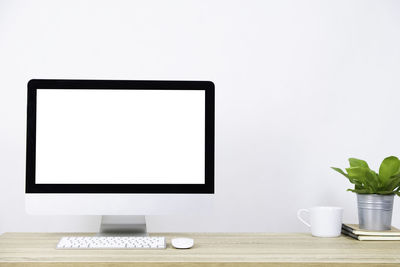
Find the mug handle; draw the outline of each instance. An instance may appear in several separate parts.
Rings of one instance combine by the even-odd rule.
[[[306,226],[311,227],[311,225],[302,218],[301,215],[304,212],[308,213],[311,212],[307,209],[299,209],[297,213],[297,216],[300,221],[306,225]]]

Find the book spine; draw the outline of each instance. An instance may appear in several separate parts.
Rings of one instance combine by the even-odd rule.
[[[346,235],[355,239],[360,240],[359,236],[354,234],[354,233],[348,231],[343,228],[342,229],[342,234]]]
[[[343,229],[349,232],[354,233],[353,231],[354,231],[352,228],[344,224],[342,224],[342,229]]]

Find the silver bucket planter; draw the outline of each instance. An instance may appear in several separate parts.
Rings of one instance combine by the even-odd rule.
[[[377,231],[386,230],[390,230],[391,228],[392,213],[393,207],[394,194],[390,195],[366,194],[357,194],[358,210],[359,226],[361,229],[372,230],[379,230]]]

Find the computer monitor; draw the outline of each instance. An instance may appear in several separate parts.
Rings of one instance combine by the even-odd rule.
[[[127,81],[105,80],[31,80],[28,84],[26,177],[26,210],[32,214],[132,215],[170,214],[192,211],[203,212],[212,206],[212,196],[214,192],[214,83],[206,81]],[[129,224],[138,217],[115,218],[103,216],[103,230],[117,221],[125,221]]]

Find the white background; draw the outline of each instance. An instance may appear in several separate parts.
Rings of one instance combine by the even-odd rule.
[[[86,0],[36,1],[1,0],[0,5],[0,157],[0,231],[97,231],[99,216],[27,216],[24,209],[24,196],[26,85],[30,78],[158,79],[213,80],[216,86],[216,187],[218,216],[151,216],[148,221],[150,231],[246,231],[291,232],[308,230],[296,217],[296,209],[318,205],[336,205],[345,207],[346,222],[356,222],[356,195],[345,191],[350,185],[344,178],[330,170],[330,166],[346,167],[346,158],[353,156],[367,160],[375,169],[383,158],[390,155],[400,156],[399,120],[400,74],[400,1],[339,1],[192,0],[90,1]],[[394,225],[400,226],[400,203],[395,199]]]
[[[65,90],[37,89],[36,161],[36,183],[43,184],[96,184],[204,184],[205,152],[205,90]]]

